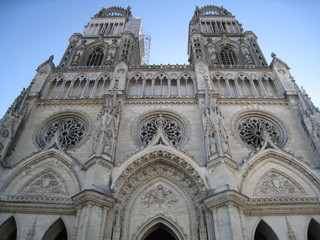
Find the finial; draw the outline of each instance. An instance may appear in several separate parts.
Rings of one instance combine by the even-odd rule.
[[[271,57],[274,58],[276,57],[276,54],[275,53],[271,53]]]
[[[51,61],[54,59],[54,55],[51,55],[49,58],[50,62]]]

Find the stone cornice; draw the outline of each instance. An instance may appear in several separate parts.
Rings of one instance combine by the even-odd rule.
[[[317,197],[284,197],[262,198],[249,198],[234,190],[226,190],[209,197],[204,200],[204,204],[210,209],[220,208],[221,207],[231,205],[242,208],[245,215],[255,216],[281,214],[287,215],[290,214],[320,214],[320,203]]]
[[[34,203],[47,204],[45,203],[54,204],[73,204],[72,200],[67,196],[55,196],[37,195],[33,195],[27,194],[29,195],[3,195],[1,196],[1,200],[7,202],[17,202],[22,203],[20,202],[29,203]]]
[[[93,166],[93,165],[98,164],[98,165],[110,170],[114,167],[114,164],[100,157],[95,157],[95,156],[90,159],[90,160],[86,162],[85,167],[88,169]]]
[[[256,205],[246,207],[243,211],[245,215],[251,216],[272,215],[298,215],[296,214],[311,215],[320,214],[320,203],[310,203],[308,204],[297,204],[275,205],[267,205],[269,204],[256,206]]]
[[[267,98],[263,100],[259,99],[251,99],[237,98],[231,99],[223,98],[219,97],[218,102],[219,104],[224,105],[241,105],[245,106],[250,105],[265,105],[263,106],[271,105],[275,105],[284,106],[288,105],[288,103],[287,99],[281,98]]]
[[[110,208],[115,204],[116,200],[106,195],[93,190],[83,190],[83,191],[79,193],[72,197],[72,201],[73,200],[76,207],[83,207],[86,205],[97,205],[101,207],[105,207]]]
[[[244,207],[247,205],[248,198],[240,193],[234,190],[225,190],[210,197],[204,200],[204,204],[209,208],[215,208],[230,204],[237,206]]]
[[[207,163],[207,167],[209,170],[213,170],[219,165],[224,164],[234,170],[237,170],[238,166],[236,162],[235,162],[231,159],[227,157],[219,157]]]
[[[93,99],[72,99],[62,100],[44,99],[39,100],[38,99],[37,106],[41,107],[59,105],[66,105],[70,106],[75,105],[77,106],[82,105],[100,105],[104,104],[105,101],[104,98],[97,98]]]
[[[274,71],[270,68],[266,67],[249,67],[234,67],[230,68],[230,66],[224,67],[225,66],[219,68],[219,66],[214,66],[216,67],[209,66],[210,73],[211,72],[215,73],[218,72],[234,72],[238,73],[239,71],[243,70],[244,73],[251,72],[271,73]],[[241,36],[243,34],[238,34],[238,36]]]
[[[71,204],[60,204],[38,203],[32,203],[10,202],[6,202],[0,201],[0,212],[11,212],[9,213],[16,212],[20,213],[41,214],[47,214],[68,215],[75,215],[76,211],[73,205]]]
[[[132,98],[126,100],[125,105],[194,105],[198,104],[197,100],[195,98],[191,98],[185,99],[187,98],[173,99],[169,100],[166,98],[167,99],[153,98],[152,99],[140,98],[138,99]]]

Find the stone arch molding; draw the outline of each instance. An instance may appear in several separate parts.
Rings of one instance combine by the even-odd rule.
[[[48,152],[41,152],[32,156],[17,164],[14,169],[2,184],[0,190],[4,195],[6,199],[11,201],[36,202],[49,202],[70,203],[71,201],[70,197],[81,190],[81,183],[82,175],[80,166],[72,159],[67,155],[60,152],[60,150],[52,149]]]
[[[279,149],[271,148],[277,146],[270,144],[268,149],[265,143],[265,149],[262,149],[254,155],[242,166],[241,173],[241,178],[240,191],[244,194],[251,198],[270,198],[287,199],[291,198],[291,200],[314,202],[317,201],[317,197],[320,192],[320,181],[313,173],[311,168],[305,163],[291,155]]]
[[[163,144],[170,144],[164,139],[163,142],[159,141],[161,137],[164,138],[161,134],[160,136],[155,136],[150,145],[145,148],[137,153],[129,157],[122,166],[117,170],[118,174],[113,176],[114,181],[111,187],[116,194],[117,195],[122,187],[123,188],[133,173],[142,169],[142,168],[159,162],[168,164],[172,167],[174,167],[188,175],[190,179],[194,180],[199,191],[204,192],[208,190],[208,186],[204,177],[203,171],[195,162],[193,158],[173,147]]]
[[[201,204],[208,188],[207,184],[201,173],[201,169],[195,164],[192,158],[172,147],[164,145],[165,141],[161,142],[157,145],[151,145],[131,157],[120,167],[118,176],[114,177],[115,181],[111,187],[119,204],[118,219],[120,220],[118,223],[122,228],[123,235],[131,238],[133,234],[138,234],[137,229],[142,227],[136,225],[133,231],[128,232],[130,221],[130,209],[134,209],[137,205],[146,207],[150,204],[157,208],[162,206],[162,210],[157,211],[157,215],[165,215],[165,209],[172,207],[176,204],[182,204],[185,210],[184,217],[189,217],[188,226],[183,227],[184,230],[188,229],[190,231],[187,235],[195,235],[196,223],[195,219],[198,217],[197,208]],[[156,216],[150,214],[145,217],[143,221],[148,222]],[[175,226],[179,226],[179,219],[176,219]],[[158,142],[156,138],[152,140],[154,144]]]
[[[192,205],[193,203],[187,193],[183,191],[179,185],[164,177],[158,176],[139,187],[135,192],[128,202],[128,203],[124,216],[124,223],[123,236],[137,236],[145,224],[152,225],[159,217],[162,218],[165,216],[166,222],[171,223],[168,228],[174,232],[179,233],[180,239],[184,239],[186,238],[181,236],[194,236],[197,223],[196,222],[196,213],[194,208]],[[138,218],[139,216],[139,221],[134,221]]]

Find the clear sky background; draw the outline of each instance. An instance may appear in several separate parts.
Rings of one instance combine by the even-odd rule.
[[[143,28],[145,32],[151,35],[150,64],[182,64],[187,63],[187,43],[188,25],[193,15],[196,6],[214,5],[223,6],[236,17],[239,22],[243,24],[244,31],[251,30],[257,35],[259,44],[268,62],[271,62],[271,52],[276,53],[277,57],[287,63],[298,85],[304,87],[316,106],[320,106],[320,0],[198,0],[78,0],[0,0],[0,119],[23,88],[29,85],[36,72],[37,67],[48,59],[50,55],[54,55],[54,62],[57,66],[68,45],[68,40],[73,33],[77,32],[82,33],[84,27],[95,14],[103,7],[119,6],[123,7],[132,6],[131,10],[134,17],[142,17]]]

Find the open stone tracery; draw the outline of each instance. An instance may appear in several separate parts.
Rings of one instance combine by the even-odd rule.
[[[274,124],[272,122],[265,119],[260,118],[256,117],[250,117],[252,118],[247,118],[242,120],[238,125],[238,133],[242,141],[246,144],[252,147],[260,147],[263,143],[266,137],[267,134],[270,139],[271,139],[271,141],[277,145],[281,145],[281,139],[282,137],[280,133],[281,132],[279,128]]]
[[[67,149],[71,148],[75,146],[80,142],[83,137],[85,133],[85,127],[84,123],[77,119],[73,118],[68,118],[64,119],[61,119],[56,121],[52,123],[47,127],[46,128],[44,133],[43,134],[43,141],[44,145],[48,144],[57,133],[58,136],[58,140],[61,145],[62,148]]]
[[[182,137],[182,128],[180,124],[176,121],[175,120],[166,118],[161,115],[160,117],[152,119],[144,123],[141,128],[140,134],[140,138],[144,146],[147,146],[152,140],[152,139],[157,132],[160,125],[161,125],[164,132],[165,133],[168,140],[173,146],[177,146],[180,142]]]

